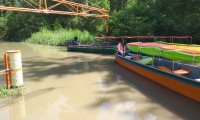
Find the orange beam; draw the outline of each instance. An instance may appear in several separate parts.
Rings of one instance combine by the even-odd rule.
[[[34,4],[29,3],[28,0],[24,0],[27,4],[31,6],[33,8],[26,8],[12,7],[0,6],[0,10],[7,10],[11,11],[28,12],[38,13],[47,14],[57,14],[64,15],[81,16],[94,17],[98,18],[102,18],[106,19],[106,32],[108,32],[108,19],[107,10],[106,10],[102,8],[98,8],[73,2],[66,0],[51,0],[58,3],[49,7],[47,7],[47,3],[46,0],[42,0],[44,1],[44,9],[41,5],[41,0],[38,0],[38,4],[32,1],[29,1],[33,3]],[[66,8],[68,4],[69,5],[74,9],[69,9],[72,11],[63,11],[49,10],[59,5],[62,4],[63,4]],[[95,11],[92,14],[86,13],[85,14],[84,10],[89,11]],[[36,6],[38,7],[35,7]]]
[[[77,6],[78,7],[87,9],[91,11],[91,10],[96,11],[98,11],[104,14],[108,11],[102,8],[90,7],[92,6],[85,5],[78,3],[72,2],[65,0],[51,0],[57,2],[64,4],[66,4],[76,7]]]
[[[0,6],[0,10],[7,10],[12,11],[27,12],[39,13],[48,14],[55,14],[66,15],[81,16],[98,17],[96,18],[108,18],[108,15],[104,15],[92,14],[81,13],[71,12],[62,11],[50,10],[44,10],[36,9],[24,8],[12,7],[8,7]]]
[[[107,10],[100,8],[98,8],[86,5],[80,4],[81,3],[72,2],[65,0],[51,0],[53,1],[67,4],[74,6],[77,6],[87,8],[93,10],[103,10],[107,12]]]
[[[47,4],[46,0],[44,0],[45,10],[47,10]]]
[[[106,33],[108,33],[108,17],[106,20]]]
[[[41,9],[41,0],[38,0],[38,9]]]

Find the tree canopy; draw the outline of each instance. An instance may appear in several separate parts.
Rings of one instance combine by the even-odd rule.
[[[104,19],[85,17],[68,16],[62,15],[45,14],[29,13],[18,12],[2,11],[0,13],[0,29],[1,31],[0,38],[3,37],[7,40],[9,38],[16,41],[20,41],[28,38],[34,33],[39,31],[43,27],[47,28],[54,31],[58,30],[62,28],[71,29],[87,30],[92,34],[96,36],[111,35],[121,36],[126,35],[126,36],[141,35],[169,35],[167,36],[176,35],[187,35],[192,36],[195,43],[199,43],[200,29],[200,1],[198,0],[72,0],[72,1],[92,6],[96,6],[107,9],[110,16],[109,19],[109,31],[108,35],[105,31],[105,21]],[[0,2],[1,5],[26,7],[28,5],[22,0],[4,0]],[[58,6],[57,9],[60,10],[64,10],[63,6]],[[47,4],[52,5],[52,1],[49,0]]]

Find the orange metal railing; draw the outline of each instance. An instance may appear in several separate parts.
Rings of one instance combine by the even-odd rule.
[[[4,70],[0,70],[0,75],[5,74],[6,74],[6,82],[7,88],[10,88],[10,72],[8,60],[9,58],[8,59],[8,54],[4,54],[4,63],[5,69]]]

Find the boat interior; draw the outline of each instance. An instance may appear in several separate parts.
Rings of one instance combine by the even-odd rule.
[[[155,58],[153,57],[140,55],[131,53],[127,53],[127,57],[126,55],[125,57],[141,64],[144,64],[158,69],[167,72],[174,73],[174,74],[194,80],[198,82],[200,82],[200,66],[192,64],[185,63],[178,61],[174,61],[161,58]]]

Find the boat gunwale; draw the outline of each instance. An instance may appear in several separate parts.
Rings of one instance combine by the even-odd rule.
[[[90,48],[99,49],[103,49],[106,48],[104,49],[109,48],[107,49],[114,47],[112,46],[81,46],[73,45],[69,45],[70,48]]]

